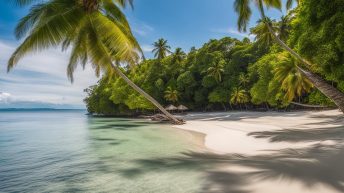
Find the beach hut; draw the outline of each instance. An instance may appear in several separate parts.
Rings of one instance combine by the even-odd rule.
[[[165,109],[168,111],[173,111],[178,109],[178,108],[171,104],[172,105],[168,105]]]
[[[187,107],[183,105],[179,105],[177,108],[178,110],[182,112],[188,110],[188,108]]]

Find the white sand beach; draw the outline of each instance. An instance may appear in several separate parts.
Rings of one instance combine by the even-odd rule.
[[[230,112],[208,113],[191,113],[182,118],[187,120],[187,124],[175,127],[205,134],[204,144],[209,151],[201,153],[189,153],[190,157],[201,160],[209,160],[222,165],[218,168],[208,172],[208,182],[202,191],[207,192],[252,193],[329,193],[344,192],[344,116],[337,110],[330,110],[326,111],[282,112]]]

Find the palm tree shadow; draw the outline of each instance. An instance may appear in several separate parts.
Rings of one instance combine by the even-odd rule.
[[[306,148],[294,149],[288,149],[276,150],[274,153],[250,156],[236,154],[220,155],[211,153],[185,152],[182,156],[176,157],[172,157],[144,160],[136,160],[138,168],[133,168],[126,171],[121,171],[124,176],[129,177],[138,176],[147,172],[184,169],[191,170],[200,170],[205,171],[205,182],[203,185],[202,192],[219,193],[219,192],[232,193],[248,193],[252,191],[246,189],[252,180],[259,181],[270,181],[278,179],[285,181],[299,181],[307,188],[311,190],[318,184],[322,184],[335,189],[340,192],[344,192],[344,156],[344,144],[330,145],[324,145],[318,144]],[[239,166],[252,169],[246,172],[217,170],[216,167],[220,164],[235,166]],[[129,176],[127,174],[131,172]]]
[[[319,141],[328,140],[339,141],[343,141],[344,137],[344,129],[343,125],[338,127],[327,128],[305,129],[286,129],[274,131],[270,131],[254,132],[249,133],[248,136],[252,136],[256,138],[264,138],[269,139],[270,142],[302,142]]]
[[[233,172],[225,171],[227,172],[215,171],[209,171],[206,177],[206,181],[202,188],[201,193],[250,193],[251,191],[246,188],[249,183],[247,176],[248,175],[237,173],[239,172]]]

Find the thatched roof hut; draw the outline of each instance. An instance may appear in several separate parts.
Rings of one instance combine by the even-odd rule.
[[[176,108],[181,111],[185,111],[189,109],[187,107],[183,105],[180,105]]]
[[[171,104],[172,105],[168,105],[165,109],[168,111],[171,111],[179,109],[178,108]]]

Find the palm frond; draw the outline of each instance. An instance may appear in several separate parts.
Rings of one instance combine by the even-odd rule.
[[[281,0],[262,0],[267,7],[270,7],[275,8],[281,10],[282,6]]]
[[[120,6],[124,8],[129,4],[131,8],[134,8],[133,3],[134,0],[116,0],[114,1],[120,5]]]
[[[73,30],[73,26],[77,25],[83,16],[82,11],[77,7],[70,7],[70,3],[66,0],[62,1],[59,1],[59,3],[51,2],[46,7],[47,10],[40,16],[40,20],[36,22],[32,29],[30,29],[30,34],[24,41],[15,51],[12,55],[8,63],[8,72],[12,69],[23,56],[30,53],[40,51],[51,47],[55,47],[61,44],[72,31]]]
[[[250,0],[235,0],[234,5],[235,10],[238,14],[238,19],[237,24],[239,32],[240,31],[246,32],[247,26],[250,18],[252,14],[252,12],[250,6]]]
[[[42,2],[44,0],[11,0],[13,4],[17,6],[22,6],[20,7],[25,6],[32,4],[36,2],[40,2],[38,1]]]

